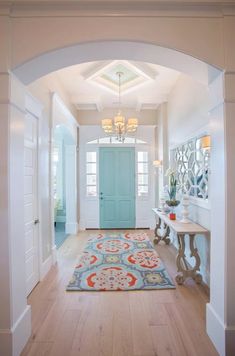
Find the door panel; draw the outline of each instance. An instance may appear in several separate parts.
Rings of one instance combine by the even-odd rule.
[[[99,168],[100,196],[100,228],[135,228],[135,148],[100,148]]]
[[[116,204],[114,200],[110,200],[107,198],[105,198],[105,199],[102,204],[103,204],[103,217],[104,221],[110,222],[115,221],[116,217]]]
[[[120,200],[119,203],[119,208],[120,206],[119,213],[119,220],[123,222],[125,221],[127,222],[132,219],[132,202],[128,200]]]
[[[24,211],[25,241],[25,252],[26,274],[26,279],[27,295],[30,293],[39,280],[39,262],[38,239],[38,224],[35,225],[35,220],[38,216],[37,205],[37,151],[37,119],[27,113],[25,120],[24,154]]]
[[[100,173],[101,177],[101,185],[103,186],[100,192],[102,192],[107,196],[105,197],[111,196],[112,198],[115,194],[116,185],[116,181],[115,152],[103,149],[101,149],[100,153],[101,165],[101,169]]]

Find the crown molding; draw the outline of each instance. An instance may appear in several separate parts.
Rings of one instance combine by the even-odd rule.
[[[26,0],[4,1],[0,1],[0,15],[8,15],[11,17],[46,17],[50,16],[67,17],[107,17],[116,17],[120,16],[135,17],[137,16],[142,17],[146,16],[155,17],[162,17],[166,16],[179,17],[214,17],[231,16],[235,15],[235,1],[208,0],[192,1],[187,0],[182,1],[162,0],[149,0],[145,1],[141,0],[83,0],[79,1],[69,0],[46,0],[42,1],[34,0]]]

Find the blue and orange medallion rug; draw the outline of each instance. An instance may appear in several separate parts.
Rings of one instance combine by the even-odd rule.
[[[164,289],[170,289],[175,287],[164,266],[153,246],[146,233],[126,233],[114,234],[99,234],[89,238],[86,246],[77,264],[72,278],[67,287],[67,291],[108,291]]]

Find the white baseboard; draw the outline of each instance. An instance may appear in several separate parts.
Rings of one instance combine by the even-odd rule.
[[[225,356],[225,325],[217,314],[214,309],[210,303],[209,302],[206,306],[206,327],[207,333],[212,341],[220,356]]]
[[[67,223],[65,224],[65,228],[66,234],[73,234],[73,235],[77,234],[78,230],[78,223],[76,222],[72,223]]]
[[[79,230],[84,231],[86,228],[86,224],[84,219],[80,219],[79,224]]]
[[[28,340],[31,334],[31,306],[27,305],[24,312],[23,312],[21,316],[15,324],[13,328],[12,327],[13,343],[13,356],[17,356],[20,354]]]
[[[12,328],[8,330],[0,330],[0,355],[9,356],[19,356],[24,347],[28,340],[31,334],[31,306],[27,305],[24,311],[18,319]]]
[[[49,271],[53,263],[53,258],[51,254],[42,264],[40,270],[40,281],[43,280],[43,279]]]

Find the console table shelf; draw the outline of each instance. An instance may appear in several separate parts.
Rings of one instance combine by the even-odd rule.
[[[183,284],[186,278],[190,277],[194,279],[196,283],[202,283],[202,278],[201,274],[196,271],[200,271],[200,257],[197,249],[195,246],[195,236],[198,234],[202,235],[206,235],[210,232],[200,225],[193,222],[186,223],[182,223],[177,220],[170,220],[168,216],[160,211],[158,208],[154,208],[152,209],[158,218],[155,230],[155,236],[154,243],[157,244],[161,241],[163,241],[168,245],[170,242],[169,234],[171,229],[176,233],[179,247],[176,262],[178,274],[175,279],[178,284]],[[185,237],[187,234],[189,237],[190,255],[195,258],[195,263],[194,267],[190,267],[186,260],[185,251]],[[164,230],[162,234],[159,234],[158,230],[162,227],[162,222]]]

